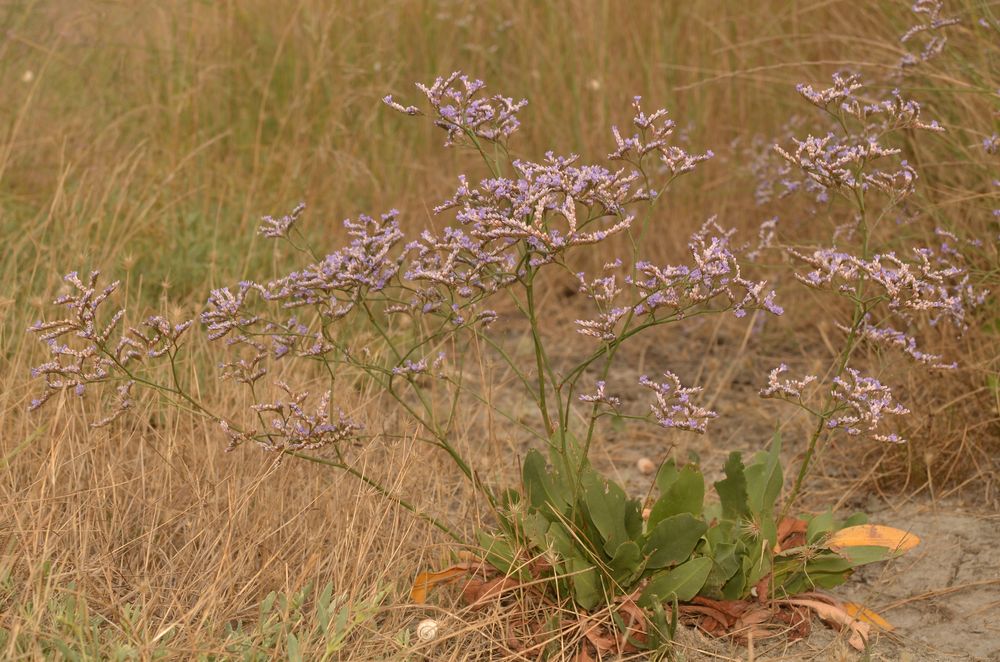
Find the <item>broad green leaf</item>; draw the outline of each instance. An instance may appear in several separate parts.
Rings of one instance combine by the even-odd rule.
[[[662,464],[655,479],[656,485],[661,495],[665,495],[679,476],[679,472],[673,459],[670,459]]]
[[[705,522],[688,513],[681,513],[660,521],[648,535],[643,551],[648,558],[646,568],[662,568],[683,561],[689,557],[698,541],[708,528]]]
[[[582,608],[587,610],[595,608],[602,597],[599,575],[595,567],[578,557],[567,559],[567,568],[573,575],[570,579],[572,584],[575,602]]]
[[[722,589],[722,595],[724,600],[735,600],[744,598],[748,589],[746,572],[741,563],[734,574],[725,584]],[[740,556],[736,556],[738,561]]]
[[[839,554],[849,561],[854,566],[858,566],[881,561],[885,561],[900,554],[886,547],[867,545],[861,546],[844,547],[837,550]]]
[[[851,569],[853,565],[850,560],[835,554],[826,553],[817,556],[808,560],[805,564],[805,569],[807,573],[825,572],[829,573],[836,572],[843,572]]]
[[[648,607],[655,603],[660,603],[670,600],[687,601],[695,597],[704,585],[713,565],[712,559],[706,557],[699,557],[688,561],[675,568],[654,574],[638,601],[640,605]]]
[[[747,484],[741,457],[738,452],[732,452],[724,466],[726,478],[715,483],[715,488],[720,498],[723,518],[734,519],[748,514],[748,503]]]
[[[682,513],[689,513],[693,515],[700,515],[703,509],[705,488],[703,476],[696,465],[688,465],[679,471],[670,483],[669,488],[663,491],[651,510],[647,526],[651,529],[656,527],[659,522],[674,515]]]
[[[752,513],[763,513],[772,511],[781,491],[783,480],[782,469],[780,461],[781,439],[780,432],[776,431],[767,453],[759,453],[752,464],[746,468],[745,473],[749,507]]]
[[[535,512],[527,515],[523,518],[523,522],[522,529],[527,540],[535,549],[545,549],[547,546],[546,535],[550,527],[550,522],[540,513]]]
[[[711,557],[713,561],[713,567],[701,592],[708,597],[720,598],[723,587],[730,581],[740,567],[741,561],[736,555],[737,543],[723,542],[711,546]]]
[[[613,555],[618,546],[629,539],[625,527],[626,502],[627,498],[622,488],[613,482],[604,480],[596,471],[588,470],[581,475],[582,494],[588,515],[600,534],[605,549],[609,555]]]
[[[815,516],[808,522],[806,535],[807,543],[812,544],[831,533],[835,525],[834,517],[831,509],[827,511]]]
[[[484,559],[491,565],[499,570],[503,573],[509,573],[514,563],[515,555],[509,542],[500,536],[491,535],[483,531],[479,531],[479,543],[485,552]]]
[[[537,451],[532,449],[525,456],[522,472],[522,478],[526,494],[533,508],[542,512],[552,511],[565,514],[568,509],[569,500],[564,489],[558,483],[558,475],[551,474],[547,469],[544,457]]]
[[[629,586],[644,569],[643,556],[639,546],[633,541],[628,541],[619,546],[614,556],[608,565],[613,579],[624,588]]]

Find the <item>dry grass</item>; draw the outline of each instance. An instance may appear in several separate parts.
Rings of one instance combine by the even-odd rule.
[[[387,92],[410,98],[411,82],[462,67],[510,94],[531,99],[517,147],[530,158],[550,149],[600,157],[609,145],[608,124],[627,121],[629,98],[637,93],[670,109],[697,149],[714,148],[721,156],[675,189],[651,249],[665,257],[676,255],[689,231],[711,213],[747,231],[776,212],[809,237],[795,204],[756,209],[744,151],[753,135],[772,136],[803,106],[791,89],[846,65],[881,74],[903,53],[895,38],[910,20],[904,4],[852,2],[674,3],[583,1],[565,3],[425,1],[169,2],[17,1],[0,5],[0,81],[6,101],[0,111],[0,407],[0,549],[0,655],[6,659],[65,657],[136,659],[290,655],[288,630],[268,630],[259,603],[272,590],[292,596],[308,584],[333,584],[335,594],[358,606],[388,591],[332,658],[498,659],[506,641],[504,613],[404,607],[408,579],[420,568],[448,561],[447,538],[344,476],[293,461],[278,467],[252,449],[223,456],[220,435],[182,412],[165,413],[149,398],[127,425],[110,432],[89,430],[77,401],[58,402],[42,417],[23,413],[33,388],[26,375],[41,353],[22,333],[57,290],[62,272],[96,267],[124,280],[132,308],[197,308],[208,286],[272,274],[277,264],[253,235],[257,217],[309,200],[309,223],[326,248],[339,240],[339,218],[398,206],[410,228],[434,223],[428,209],[451,192],[455,174],[473,163],[470,155],[440,150],[441,135],[383,110],[378,100]],[[823,469],[868,489],[924,491],[935,498],[962,487],[992,502],[1000,416],[997,346],[1000,316],[994,300],[964,340],[939,337],[930,348],[952,354],[964,367],[954,374],[933,376],[899,363],[890,375],[919,406],[905,451],[866,448],[866,456],[826,453]],[[995,130],[1000,51],[970,20],[955,31],[944,56],[913,83],[928,113],[953,129],[947,141],[914,144],[910,155],[924,178],[921,203],[943,227],[985,242],[975,258],[980,282],[997,281],[997,191],[986,184],[998,171],[977,143]],[[813,295],[792,286],[783,296],[789,323],[741,346],[742,326],[705,331],[734,339],[715,360],[695,366],[721,398],[742,374],[761,374],[777,355],[807,364],[829,351],[815,322]],[[477,506],[443,458],[404,439],[357,452],[353,460],[425,509],[449,515],[470,533],[479,519]],[[464,442],[482,447],[483,466],[498,476],[521,443],[477,412],[469,412]],[[309,598],[301,615],[289,606],[277,621],[286,625],[302,618],[295,635],[305,659],[319,659],[327,642]],[[184,368],[207,401],[222,408],[239,405],[210,376],[214,358],[201,346]],[[428,613],[442,619],[448,633],[431,652],[401,634]],[[950,2],[962,16],[1000,15],[997,2]],[[380,417],[378,393],[354,397],[360,416]],[[700,353],[704,338],[677,344]],[[732,427],[714,439],[721,444],[737,435]]]

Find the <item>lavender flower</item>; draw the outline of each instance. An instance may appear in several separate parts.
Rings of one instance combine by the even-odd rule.
[[[958,329],[963,330],[968,326],[965,320],[968,309],[982,304],[987,293],[972,286],[965,270],[927,248],[915,248],[913,260],[905,261],[893,253],[877,254],[867,260],[833,249],[821,249],[807,255],[791,249],[791,254],[812,266],[814,270],[804,275],[796,274],[797,279],[811,287],[834,283],[837,290],[852,296],[862,278],[880,288],[890,310],[906,319],[918,311],[929,314],[931,323],[936,324],[942,319],[950,320]]]
[[[674,314],[682,315],[685,308],[722,296],[727,299],[737,317],[743,317],[749,308],[763,308],[776,315],[783,314],[782,308],[775,303],[773,290],[765,294],[766,281],[749,281],[743,277],[730,242],[734,230],[723,230],[712,217],[693,235],[689,244],[694,266],[674,266],[658,267],[647,262],[638,262],[635,267],[642,278],[628,281],[639,290],[642,302],[635,307],[636,314],[648,314],[665,307],[672,310]]]
[[[664,373],[665,382],[656,382],[644,375],[639,378],[640,384],[654,391],[657,403],[650,404],[650,408],[659,425],[666,428],[674,428],[703,433],[709,420],[718,417],[717,413],[695,405],[690,396],[701,391],[702,387],[683,387],[678,377],[670,371]]]
[[[958,365],[956,362],[942,363],[943,356],[939,355],[926,353],[919,350],[915,338],[899,330],[885,326],[878,326],[871,323],[871,315],[867,315],[857,332],[860,338],[877,345],[896,347],[918,362],[925,364],[934,369],[950,370],[957,369]],[[838,328],[846,332],[850,331],[843,325],[837,324]]]
[[[446,146],[466,144],[477,138],[493,142],[505,141],[521,126],[516,114],[528,104],[526,100],[517,101],[499,94],[484,98],[479,95],[486,85],[480,80],[472,79],[457,71],[446,77],[439,77],[429,86],[417,83],[417,87],[423,92],[436,116],[435,124],[447,132]],[[382,101],[392,108],[407,115],[416,115],[421,112],[414,106],[403,106],[393,100],[391,96],[386,96]]]
[[[340,412],[336,420],[332,420],[330,411],[331,391],[324,392],[318,407],[311,414],[302,407],[309,396],[308,392],[296,392],[283,382],[276,383],[288,396],[288,400],[254,405],[250,407],[259,414],[271,417],[272,432],[258,435],[248,435],[234,431],[226,421],[220,423],[230,437],[233,446],[251,438],[267,451],[278,452],[312,450],[339,443],[355,436],[364,427]]]
[[[633,122],[639,131],[631,136],[623,138],[617,125],[611,128],[618,149],[608,155],[608,159],[625,161],[642,170],[642,159],[648,154],[652,153],[658,156],[661,163],[672,177],[692,171],[697,164],[713,157],[714,153],[710,150],[703,154],[690,154],[679,146],[671,145],[669,140],[676,126],[675,122],[667,118],[667,111],[661,108],[648,115],[642,111],[641,97],[635,96],[632,105],[635,111]]]
[[[606,393],[606,383],[603,379],[596,382],[596,391],[592,394],[582,394],[578,397],[580,401],[595,404],[604,404],[612,409],[617,410],[621,408],[622,403],[620,398]]]
[[[829,428],[843,428],[849,435],[856,436],[866,431],[876,440],[902,444],[905,440],[894,434],[876,433],[885,414],[906,415],[910,411],[894,400],[891,390],[872,377],[864,377],[856,369],[846,368],[847,378],[841,377],[834,378],[835,385],[831,394],[841,409],[847,412],[831,417],[827,423]]]
[[[900,62],[900,66],[904,68],[913,66],[920,63],[929,61],[941,54],[948,38],[943,34],[936,34],[946,28],[957,24],[961,21],[956,17],[942,17],[943,3],[939,0],[918,0],[912,6],[912,12],[919,16],[925,16],[921,21],[907,30],[900,38],[900,43],[906,43],[919,34],[929,34],[930,38],[921,53],[919,59],[911,53],[907,53]]]
[[[813,375],[807,375],[801,379],[797,380],[788,379],[784,380],[779,379],[779,375],[788,371],[788,366],[783,363],[769,372],[768,386],[762,389],[760,392],[761,397],[774,397],[794,399],[802,399],[802,390],[818,378]]]
[[[266,237],[271,238],[282,238],[287,237],[288,232],[304,212],[306,207],[305,202],[300,202],[289,214],[277,219],[271,216],[264,216],[261,221],[259,232]]]
[[[281,301],[286,308],[312,305],[326,318],[339,319],[351,311],[365,291],[380,292],[397,273],[405,253],[392,257],[392,252],[403,237],[398,224],[398,211],[392,210],[377,220],[362,214],[357,221],[345,220],[344,225],[353,239],[349,246],[330,254],[323,260],[259,287],[267,300]]]

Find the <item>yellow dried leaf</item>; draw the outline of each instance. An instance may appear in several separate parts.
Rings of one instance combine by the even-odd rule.
[[[878,525],[860,525],[845,528],[833,534],[827,541],[828,547],[835,551],[846,547],[869,546],[884,547],[899,553],[905,552],[919,545],[920,539],[912,533],[891,527]]]
[[[437,584],[449,581],[457,577],[467,574],[470,567],[466,564],[461,564],[436,572],[421,572],[416,578],[411,589],[410,596],[411,602],[418,604],[422,604],[426,601],[427,593]]]
[[[852,602],[845,602],[843,606],[845,611],[850,615],[860,621],[866,622],[874,625],[885,631],[893,631],[894,627],[880,615],[872,610]]]

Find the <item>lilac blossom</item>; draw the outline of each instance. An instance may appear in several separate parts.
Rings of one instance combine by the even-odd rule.
[[[839,376],[834,379],[834,387],[831,393],[840,410],[844,412],[831,417],[827,422],[828,428],[843,428],[851,437],[867,432],[876,440],[902,444],[905,440],[894,433],[888,434],[877,432],[885,414],[906,415],[910,411],[894,400],[891,390],[873,377],[864,377],[856,369],[846,368],[847,377]]]
[[[655,382],[645,375],[641,376],[639,380],[640,384],[654,391],[657,401],[649,406],[659,425],[666,428],[676,428],[701,433],[705,432],[708,420],[718,417],[717,413],[694,404],[690,397],[704,389],[700,387],[684,387],[676,375],[669,371],[664,373],[665,382]]]
[[[713,157],[714,153],[710,150],[703,154],[690,154],[681,147],[670,144],[670,139],[676,126],[675,122],[667,118],[667,110],[659,109],[648,115],[641,108],[641,97],[635,96],[632,105],[635,112],[633,123],[639,132],[624,138],[616,125],[611,128],[616,144],[616,150],[608,155],[608,159],[625,161],[641,168],[642,159],[648,154],[654,153],[671,176],[683,174],[693,170],[697,164]],[[652,195],[652,191],[645,194]]]
[[[635,314],[649,314],[666,307],[675,314],[683,315],[684,308],[722,296],[727,298],[737,318],[744,316],[748,308],[763,308],[776,315],[783,314],[782,308],[775,303],[773,290],[765,294],[766,281],[752,281],[744,278],[730,242],[734,230],[723,230],[712,217],[692,237],[689,244],[693,265],[658,267],[643,260],[635,266],[640,277],[630,281],[638,290],[642,300],[635,308]]]
[[[497,94],[490,97],[481,97],[480,93],[485,87],[483,81],[470,78],[460,72],[455,72],[447,77],[438,77],[432,85],[416,84],[426,97],[436,116],[434,123],[447,132],[446,146],[464,144],[470,140],[470,136],[493,142],[505,141],[521,126],[516,114],[528,104],[526,100],[515,101],[511,98]],[[390,95],[382,99],[389,107],[408,115],[417,115],[421,112],[414,106],[404,106],[394,101]]]
[[[871,323],[871,315],[866,315],[856,332],[859,337],[873,344],[878,345],[894,347],[902,351],[918,362],[925,364],[934,369],[952,370],[957,368],[958,364],[954,362],[943,364],[941,355],[931,354],[918,350],[916,338],[898,330],[887,326],[879,326]],[[845,332],[850,332],[846,326],[838,324],[838,328]]]
[[[802,398],[802,391],[810,384],[816,381],[817,377],[813,375],[807,375],[802,378],[797,380],[791,379],[779,379],[780,375],[788,371],[788,366],[782,362],[779,366],[770,371],[768,381],[768,385],[760,391],[761,397],[774,397],[800,399]]]
[[[906,43],[919,34],[929,34],[929,39],[922,51],[919,58],[911,53],[907,53],[900,62],[900,66],[904,68],[934,59],[942,52],[947,40],[947,36],[940,32],[945,28],[958,24],[961,20],[956,17],[942,17],[943,4],[942,0],[918,0],[911,7],[912,12],[920,17],[920,22],[908,29],[900,38],[900,43]]]
[[[363,214],[355,221],[345,220],[344,225],[353,239],[348,246],[326,256],[323,260],[259,287],[267,300],[281,301],[285,308],[313,305],[325,318],[338,319],[350,312],[365,291],[380,292],[398,272],[404,254],[393,256],[392,252],[403,237],[398,224],[398,211],[392,210],[377,220]]]
[[[100,322],[102,307],[119,286],[118,280],[103,288],[98,287],[99,272],[93,270],[85,281],[74,271],[63,278],[71,289],[53,302],[67,310],[65,318],[49,322],[40,321],[28,328],[49,346],[50,360],[30,369],[32,377],[45,377],[45,390],[41,396],[32,400],[28,409],[33,411],[42,406],[58,391],[67,391],[83,398],[88,384],[119,380],[131,380],[126,370],[129,365],[150,358],[157,358],[177,350],[180,338],[191,325],[191,321],[172,324],[160,316],[151,316],[138,328],[130,327],[118,332],[125,314],[124,309],[113,310],[107,322]],[[91,426],[96,427],[110,423],[131,405],[129,387],[118,387],[114,412]]]
[[[600,380],[595,383],[596,391],[592,394],[582,394],[578,397],[580,401],[595,404],[603,404],[615,410],[621,409],[622,404],[621,399],[617,396],[606,394],[606,381]]]
[[[984,302],[987,292],[976,289],[969,281],[968,273],[962,268],[951,263],[939,254],[929,248],[915,248],[909,261],[903,260],[894,253],[876,254],[867,260],[835,249],[823,249],[807,254],[792,250],[791,254],[813,267],[814,271],[794,275],[799,281],[811,286],[833,284],[838,291],[853,296],[862,280],[880,287],[883,298],[891,310],[905,319],[918,312],[928,313],[932,325],[946,318],[960,330],[967,328],[966,316],[969,309]]]
[[[305,202],[300,202],[289,214],[277,219],[271,216],[264,216],[261,220],[259,231],[263,236],[270,238],[282,238],[287,237],[289,231],[305,211],[306,207]]]
[[[256,404],[250,407],[259,414],[271,417],[272,431],[259,434],[235,431],[228,422],[222,420],[221,424],[231,441],[230,450],[240,443],[251,439],[268,451],[277,452],[314,450],[353,438],[364,426],[346,417],[342,411],[335,420],[331,417],[330,406],[332,393],[328,391],[323,394],[317,408],[311,412],[304,410],[304,404],[309,395],[307,391],[295,392],[284,382],[277,382],[278,387],[287,394],[288,400]]]

